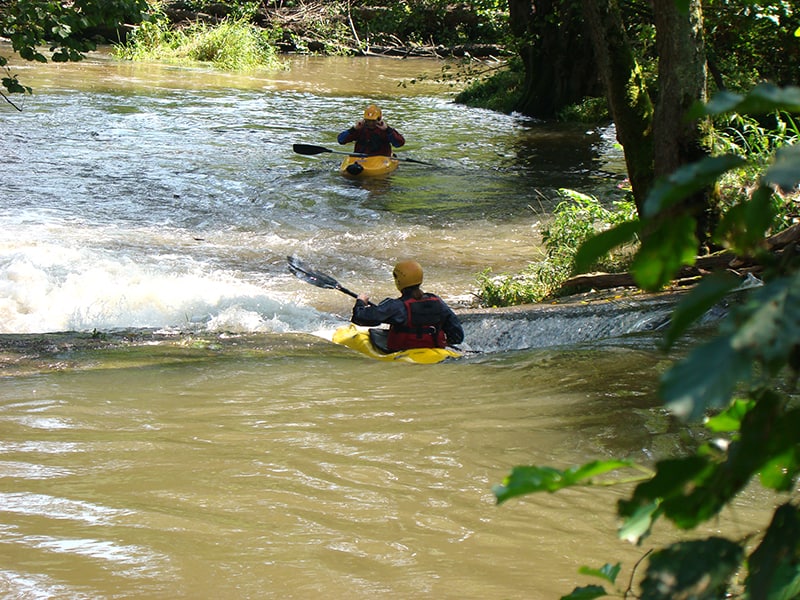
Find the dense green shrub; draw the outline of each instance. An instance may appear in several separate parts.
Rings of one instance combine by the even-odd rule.
[[[221,69],[242,71],[260,67],[276,68],[281,66],[267,33],[244,20],[224,20],[215,26],[197,22],[183,28],[173,28],[164,15],[160,13],[143,22],[129,37],[126,43],[115,48],[116,55],[121,58],[133,60],[159,60],[179,62],[208,62]]]
[[[628,201],[616,201],[608,208],[595,198],[572,190],[560,189],[559,194],[565,199],[556,206],[552,220],[543,231],[542,237],[546,252],[540,261],[532,262],[522,273],[493,275],[489,269],[478,275],[478,298],[484,306],[506,306],[540,301],[555,294],[573,272],[575,255],[580,245],[594,234],[632,218],[636,213],[635,205]],[[593,269],[615,272],[626,268],[627,258],[633,250],[632,246],[614,254],[609,253],[594,264]]]
[[[512,112],[517,105],[522,93],[524,81],[524,72],[521,62],[518,58],[510,61],[501,69],[463,68],[452,77],[459,81],[468,83],[467,87],[454,97],[455,102],[473,107],[489,109],[508,114]]]

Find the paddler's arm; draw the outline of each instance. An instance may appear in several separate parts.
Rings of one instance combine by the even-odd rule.
[[[337,140],[340,145],[343,145],[358,139],[358,133],[361,128],[363,128],[363,120],[359,120],[355,125],[343,131],[337,136]]]
[[[387,298],[377,305],[371,304],[367,295],[362,293],[357,298],[353,310],[351,320],[354,324],[369,327],[378,325],[384,323],[397,323],[399,317],[402,322],[404,312],[402,301],[399,302],[399,315],[398,312],[398,300]]]
[[[457,345],[464,341],[464,332],[460,320],[453,310],[443,302],[445,318],[442,327],[446,336],[448,345]]]
[[[401,147],[405,144],[405,140],[403,135],[395,129],[387,126],[387,132],[389,141],[393,147]]]

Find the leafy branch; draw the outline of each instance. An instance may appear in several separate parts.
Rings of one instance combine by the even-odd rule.
[[[782,389],[795,390],[800,366],[800,250],[792,243],[777,254],[769,252],[764,240],[776,220],[775,204],[770,200],[777,190],[796,190],[800,184],[800,144],[780,146],[751,194],[730,209],[714,232],[716,240],[740,256],[751,256],[763,263],[764,286],[740,291],[740,279],[728,273],[713,274],[699,283],[676,308],[663,344],[668,349],[710,308],[735,291],[736,302],[712,339],[696,347],[688,356],[671,367],[661,378],[659,392],[667,407],[680,418],[697,421],[712,410],[717,413],[704,423],[715,439],[688,456],[657,461],[653,475],[637,483],[630,497],[619,501],[616,511],[623,520],[618,536],[640,545],[662,516],[686,531],[716,517],[754,478],[777,495],[789,495],[776,508],[766,532],[735,541],[720,537],[677,542],[652,553],[641,585],[642,597],[653,600],[680,597],[708,599],[730,596],[737,573],[745,571],[744,596],[750,598],[793,598],[800,595],[800,509],[796,493],[800,472],[800,409]],[[687,165],[656,184],[645,202],[642,219],[626,221],[586,241],[576,253],[576,271],[587,267],[609,251],[640,237],[641,244],[632,264],[633,276],[642,289],[656,290],[666,285],[682,266],[694,264],[696,244],[694,216],[675,211],[685,197],[749,162],[736,155],[723,155]],[[625,460],[596,461],[562,471],[542,466],[516,467],[494,491],[498,503],[526,494],[590,484],[594,477],[633,466]],[[694,110],[694,116],[731,113],[764,114],[779,111],[800,113],[800,87],[779,88],[764,83],[745,96],[724,93]],[[609,595],[602,585],[579,587],[563,599],[584,600]],[[581,570],[613,584],[620,568],[607,565],[599,570]]]

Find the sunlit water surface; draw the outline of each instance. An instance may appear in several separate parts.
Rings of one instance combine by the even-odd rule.
[[[625,299],[513,323],[466,312],[468,358],[432,367],[372,362],[324,339],[348,317],[352,298],[296,280],[286,270],[286,255],[297,254],[352,288],[381,297],[394,294],[388,274],[397,257],[416,256],[425,265],[427,286],[459,308],[472,304],[476,272],[518,270],[541,253],[541,227],[563,186],[595,194],[614,190],[622,177],[611,131],[553,126],[454,105],[448,88],[433,81],[442,65],[432,60],[294,58],[287,71],[233,75],[198,69],[119,63],[101,53],[78,65],[14,65],[24,83],[36,89],[19,114],[8,106],[0,112],[4,164],[0,243],[0,440],[0,596],[11,598],[555,598],[591,581],[577,574],[579,566],[623,560],[625,581],[642,552],[614,537],[616,488],[533,496],[496,507],[490,489],[516,464],[545,464],[563,468],[595,458],[628,456],[644,463],[694,444],[694,437],[660,411],[654,391],[657,374],[670,362],[654,350],[654,330],[668,315],[662,305],[639,308]],[[373,100],[409,141],[400,155],[433,163],[434,167],[405,163],[388,179],[356,183],[338,176],[336,155],[298,156],[292,143],[316,144],[339,150],[334,138]],[[753,490],[737,504],[732,527],[738,536],[767,521],[763,498]],[[102,346],[104,336],[134,336],[153,331],[175,342]],[[674,534],[666,528],[648,541],[659,544]]]

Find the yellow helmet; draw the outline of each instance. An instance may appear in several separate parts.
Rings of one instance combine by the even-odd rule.
[[[393,275],[397,289],[401,291],[406,288],[411,286],[420,285],[423,280],[423,271],[421,265],[417,262],[413,260],[404,260],[396,264],[393,271]]]
[[[370,104],[366,109],[364,113],[364,119],[369,120],[380,120],[382,116],[382,111],[374,104]]]

